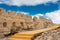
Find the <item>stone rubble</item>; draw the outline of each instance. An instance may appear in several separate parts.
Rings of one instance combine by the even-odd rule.
[[[45,32],[42,33],[33,40],[60,40],[60,28],[57,29],[53,30],[52,30]]]

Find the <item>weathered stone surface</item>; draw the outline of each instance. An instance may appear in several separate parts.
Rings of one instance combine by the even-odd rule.
[[[34,40],[60,40],[60,28],[57,29],[53,30],[52,30],[45,32],[44,32],[35,38]]]
[[[39,19],[37,17],[35,17],[32,19],[32,16],[26,15],[21,13],[12,12],[11,10],[10,12],[6,12],[4,9],[1,8],[0,10],[0,30],[2,30],[3,29],[3,31],[1,32],[0,33],[2,33],[3,35],[8,34],[12,32],[28,31],[28,30],[36,30],[36,29],[46,28],[53,25],[53,24],[51,20],[49,20],[43,17],[41,17]],[[4,32],[3,34],[2,32]],[[2,29],[1,29],[2,28]]]

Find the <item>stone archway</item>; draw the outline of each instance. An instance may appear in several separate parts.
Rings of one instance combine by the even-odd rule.
[[[23,22],[20,22],[21,26],[23,26]]]
[[[3,22],[3,27],[6,27],[7,26],[7,22]]]
[[[12,26],[15,26],[16,24],[16,22],[14,22],[13,21]]]

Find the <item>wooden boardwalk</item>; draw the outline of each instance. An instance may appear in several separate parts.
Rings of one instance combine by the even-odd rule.
[[[21,32],[14,35],[8,38],[7,40],[33,40],[34,37],[39,34],[46,31],[53,30],[60,27],[60,24],[57,24],[48,28],[38,30],[30,31]]]

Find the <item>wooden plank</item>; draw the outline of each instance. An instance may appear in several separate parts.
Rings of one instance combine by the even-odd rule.
[[[14,35],[7,39],[10,40],[15,40],[13,39],[20,40],[31,40],[34,36],[46,31],[52,30],[60,27],[60,24],[57,24],[48,28],[38,30],[30,31],[21,32]]]
[[[44,32],[50,30],[56,29],[56,28],[60,27],[60,24],[55,24],[57,25],[51,26],[51,27],[38,30],[31,31],[27,31],[18,33],[19,34],[32,34],[32,35]]]
[[[27,38],[25,38],[27,39],[23,38],[24,39],[20,38],[9,38],[9,40],[32,40]]]

